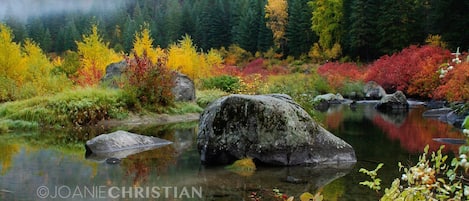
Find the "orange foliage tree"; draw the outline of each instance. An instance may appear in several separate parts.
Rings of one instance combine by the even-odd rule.
[[[109,43],[104,42],[100,35],[99,36],[97,25],[92,25],[92,29],[90,35],[83,35],[83,38],[81,42],[76,42],[78,50],[78,54],[80,55],[80,67],[78,70],[78,76],[75,80],[78,84],[83,86],[90,85],[94,85],[98,84],[100,80],[104,75],[107,66],[111,63],[120,61],[123,58],[117,54],[111,49],[109,47]]]
[[[288,5],[287,0],[268,0],[266,5],[265,6],[265,16],[267,20],[266,25],[272,30],[274,42],[278,48],[279,47],[280,47],[281,40],[285,39],[284,38],[286,28],[288,21]]]

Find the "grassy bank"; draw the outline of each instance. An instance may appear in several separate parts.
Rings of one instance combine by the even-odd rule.
[[[102,120],[115,119],[126,119],[132,113],[143,115],[153,113],[138,104],[121,90],[110,89],[106,88],[84,88],[82,89],[70,90],[55,95],[38,97],[20,101],[9,102],[0,104],[0,133],[15,129],[21,129],[56,128],[93,125]],[[162,113],[173,114],[200,113],[203,109],[195,103],[176,103],[173,105],[159,109]]]

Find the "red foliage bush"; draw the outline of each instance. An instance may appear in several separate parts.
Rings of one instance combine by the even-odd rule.
[[[462,63],[454,65],[454,69],[448,72],[446,76],[442,80],[442,85],[437,88],[435,92],[435,98],[440,98],[445,99],[451,101],[469,101],[469,62],[464,62]]]
[[[153,64],[149,58],[145,54],[140,57],[135,54],[133,59],[127,58],[128,68],[127,74],[128,84],[123,88],[132,94],[143,104],[155,108],[160,105],[164,106],[172,104],[175,96],[172,93],[172,87],[174,86],[175,72],[168,69],[163,62],[158,62],[157,64]]]
[[[429,96],[431,88],[437,84],[434,76],[436,71],[433,71],[436,65],[436,68],[448,58],[449,60],[450,52],[439,47],[427,45],[423,46],[417,46],[413,45],[397,53],[390,56],[387,55],[383,56],[373,63],[371,64],[365,77],[365,81],[369,81],[374,80],[384,88],[389,91],[401,90],[406,93],[418,94],[424,96]],[[427,85],[423,91],[416,90],[421,87],[426,83],[432,83]]]
[[[103,76],[103,72],[94,66],[88,69],[84,69],[82,68],[77,71],[76,76],[72,76],[72,78],[71,79],[77,84],[81,86],[94,86],[98,84]]]
[[[337,89],[341,87],[345,82],[346,81],[359,81],[363,80],[363,71],[354,63],[344,63],[334,62],[330,62],[323,65],[318,68],[318,74],[326,78],[326,79],[330,85],[331,86],[335,89]]]

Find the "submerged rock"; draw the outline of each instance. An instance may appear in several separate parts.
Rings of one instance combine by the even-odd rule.
[[[403,93],[402,91],[397,91],[393,94],[389,94],[384,96],[381,100],[376,107],[379,111],[388,112],[393,112],[398,111],[396,112],[404,111],[408,111],[409,109],[409,104],[406,97]]]
[[[451,108],[445,107],[444,108],[432,109],[425,111],[422,115],[427,118],[435,118],[437,119],[448,114],[453,111]]]
[[[112,133],[100,135],[92,139],[87,141],[85,145],[87,158],[98,160],[105,160],[111,158],[121,159],[133,154],[148,150],[149,150],[164,146],[173,143],[170,141],[150,136],[139,135],[125,131],[117,131]]]
[[[271,95],[232,95],[221,98],[209,105],[201,115],[197,140],[197,145],[203,162],[207,164],[228,164],[237,159],[249,157],[261,163],[286,166],[307,164],[314,165],[357,161],[352,147],[320,126],[311,118],[307,112],[291,99],[288,95],[273,94]]]

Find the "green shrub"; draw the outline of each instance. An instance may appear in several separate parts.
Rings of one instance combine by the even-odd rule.
[[[0,134],[7,133],[9,131],[9,127],[8,126],[4,121],[0,121]]]
[[[338,89],[338,93],[342,94],[344,97],[356,99],[362,99],[365,95],[363,91],[364,85],[364,83],[362,82],[358,82],[346,81],[343,86]]]
[[[190,102],[177,102],[179,103],[175,103],[174,106],[169,107],[164,109],[165,110],[164,113],[173,114],[179,114],[196,113],[200,113],[204,110],[198,105]]]
[[[227,75],[221,75],[223,76],[214,77],[202,80],[202,84],[204,89],[219,89],[229,93],[233,93],[239,90],[241,86],[239,78]]]
[[[204,108],[209,104],[219,98],[224,96],[228,95],[227,93],[218,89],[210,89],[212,90],[207,90],[197,91],[197,99],[196,101],[199,106],[203,108]]]
[[[64,92],[53,96],[47,97],[38,97],[26,100],[5,103],[0,106],[0,118],[9,119],[13,121],[20,120],[34,124],[55,126],[78,125],[92,125],[103,119],[118,118],[123,118],[129,113],[125,108],[127,101],[121,90],[116,90],[97,88],[87,88]]]

